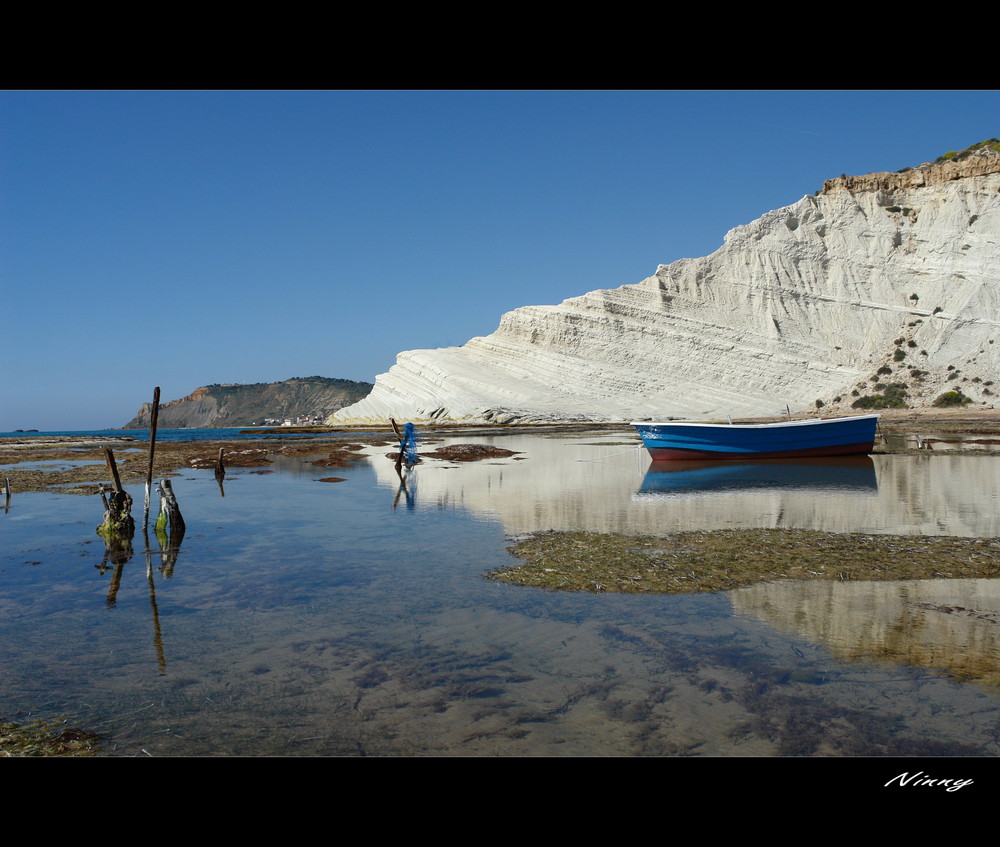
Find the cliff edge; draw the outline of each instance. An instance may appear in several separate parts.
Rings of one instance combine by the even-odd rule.
[[[881,172],[858,176],[842,176],[825,180],[821,194],[827,194],[837,191],[894,191],[924,187],[976,176],[982,176],[1000,172],[1000,140],[992,138],[958,152],[950,151],[933,162],[927,162],[915,167],[908,167],[896,172]]]
[[[526,306],[503,315],[495,332],[457,347],[402,352],[366,398],[333,414],[331,422],[372,422],[394,417],[416,421],[511,422],[764,416],[793,411],[850,412],[858,403],[927,406],[944,391],[959,389],[973,404],[992,404],[1000,379],[1000,225],[1000,144],[993,139],[902,172],[829,179],[822,190],[727,233],[722,247],[707,257],[675,261],[641,282],[573,297],[556,306]]]

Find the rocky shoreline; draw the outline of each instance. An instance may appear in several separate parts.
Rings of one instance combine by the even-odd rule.
[[[99,484],[111,482],[103,451],[110,447],[114,452],[121,479],[126,484],[146,481],[148,447],[146,442],[124,435],[120,437],[66,436],[0,437],[0,478],[9,478],[12,492],[51,491],[70,494],[95,494]],[[310,439],[297,438],[288,429],[277,437],[188,441],[163,441],[156,444],[154,477],[174,477],[185,470],[214,467],[221,447],[225,452],[225,467],[266,467],[274,456],[316,456],[318,466],[342,466],[367,455],[357,448],[396,446],[396,438],[390,427],[365,426],[352,433],[347,426],[325,432],[310,427]],[[893,409],[882,411],[880,426],[886,434],[932,433],[986,436],[987,454],[993,452],[990,446],[996,437],[996,452],[1000,453],[1000,409]],[[503,432],[576,433],[597,430],[636,434],[628,424],[575,424],[543,425],[436,426],[420,427],[421,442],[427,446],[440,438]]]
[[[122,436],[64,436],[0,437],[0,481],[9,478],[12,493],[46,491],[82,495],[96,494],[99,484],[111,482],[104,451],[109,447],[113,450],[121,481],[125,484],[145,482],[148,464],[148,442],[122,434]],[[221,448],[226,468],[264,468],[271,463],[271,456],[315,456],[317,465],[323,467],[345,466],[366,456],[358,448],[399,446],[391,427],[365,426],[354,433],[344,426],[336,429],[311,427],[264,431],[260,434],[276,433],[278,437],[184,441],[157,441],[154,459],[154,479],[174,477],[188,469],[214,468]],[[580,426],[514,427],[489,426],[481,427],[420,427],[421,444],[430,445],[443,436],[473,435],[503,431],[577,431],[593,429],[593,425]],[[296,437],[295,432],[310,434],[308,439]]]
[[[651,594],[719,592],[776,580],[862,581],[994,578],[1000,576],[1000,539],[826,532],[796,529],[763,528],[681,532],[662,537],[590,532],[538,532],[507,549],[519,562],[486,575],[490,580],[557,590]]]

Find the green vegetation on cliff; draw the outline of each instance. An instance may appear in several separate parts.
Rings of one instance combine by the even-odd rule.
[[[967,405],[973,401],[960,390],[954,390],[943,393],[936,398],[932,405],[935,407],[951,407]]]
[[[972,145],[961,151],[949,151],[935,159],[936,164],[951,159],[959,160],[966,157],[983,148],[987,148],[992,151],[1000,152],[1000,141],[996,138],[990,138]]]
[[[901,383],[893,383],[886,385],[877,384],[875,389],[881,389],[882,393],[862,396],[852,403],[852,408],[869,409],[907,408],[907,390],[905,385]]]

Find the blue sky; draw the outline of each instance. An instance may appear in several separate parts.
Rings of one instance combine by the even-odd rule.
[[[0,94],[0,319],[4,360],[0,397],[0,431],[121,427],[160,385],[164,402],[215,382],[267,382],[314,374],[374,382],[402,350],[457,345],[495,330],[504,311],[640,281],[664,263],[714,252],[728,230],[812,193],[833,176],[901,169],[1000,134],[1000,92],[974,92],[531,92],[6,92]]]

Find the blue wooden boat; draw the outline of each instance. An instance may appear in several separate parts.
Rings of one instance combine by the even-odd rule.
[[[816,419],[760,424],[724,424],[693,422],[633,422],[653,461],[701,460],[706,459],[757,459],[834,456],[870,453],[874,444],[878,414],[839,418]]]

